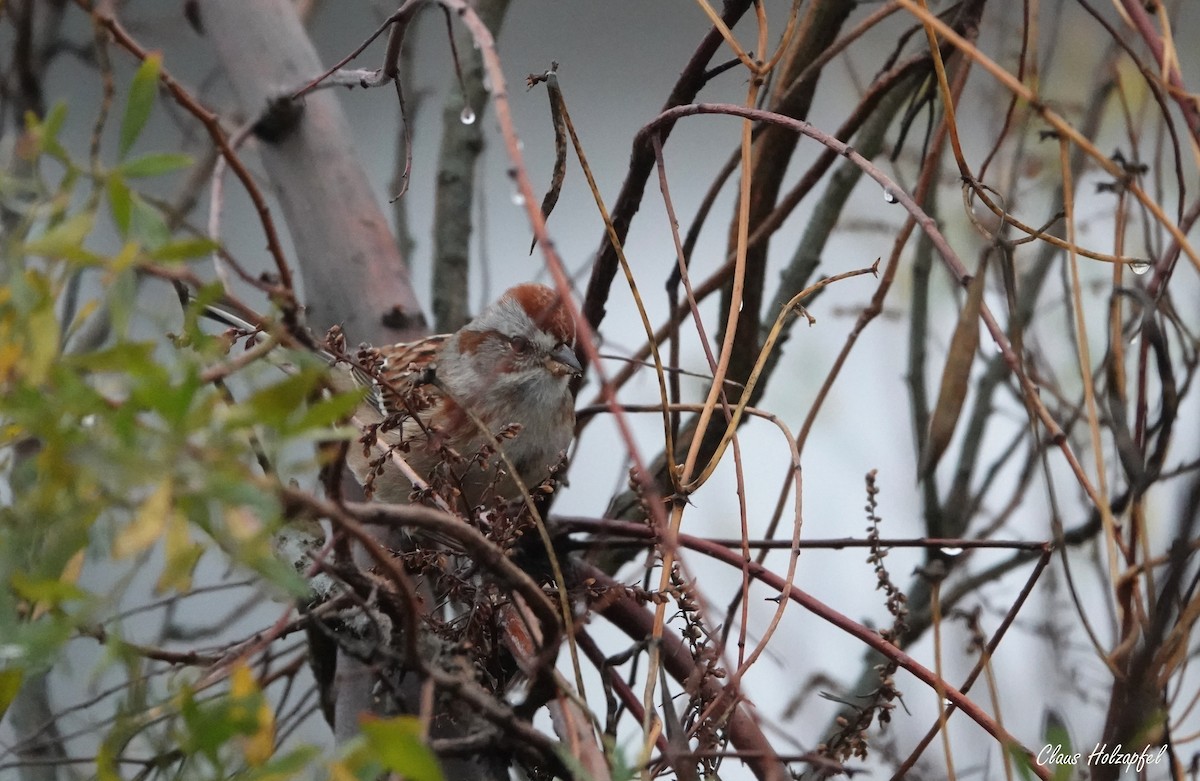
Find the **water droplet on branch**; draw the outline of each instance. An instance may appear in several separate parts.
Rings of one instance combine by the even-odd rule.
[[[464,107],[460,115],[460,120],[463,125],[473,125],[476,120],[476,113],[468,106]]]

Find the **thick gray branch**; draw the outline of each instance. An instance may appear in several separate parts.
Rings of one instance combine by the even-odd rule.
[[[454,32],[456,48],[461,61],[464,92],[456,87],[448,92],[443,113],[443,125],[436,194],[434,228],[433,309],[436,330],[442,333],[456,330],[470,319],[468,308],[468,265],[476,175],[476,162],[483,149],[482,116],[487,104],[488,91],[484,85],[482,53],[474,47],[471,32],[459,25]],[[480,0],[476,11],[495,37],[498,33],[510,0]]]
[[[262,159],[292,238],[306,292],[309,321],[318,332],[337,322],[342,324],[351,341],[393,342],[422,335],[426,328],[406,268],[353,147],[349,125],[333,93],[320,92],[304,98],[304,110],[297,125],[281,134],[277,140],[260,143]],[[244,112],[259,117],[284,89],[303,82],[323,68],[290,0],[201,0],[200,5],[204,26]]]

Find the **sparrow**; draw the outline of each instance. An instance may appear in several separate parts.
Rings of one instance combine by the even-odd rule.
[[[563,460],[574,435],[575,413],[570,381],[583,373],[575,351],[576,325],[558,292],[539,283],[517,284],[455,333],[432,336],[418,341],[359,350],[357,365],[346,373],[355,383],[368,386],[368,394],[353,417],[364,433],[347,453],[347,465],[371,499],[402,504],[417,499],[425,488],[414,484],[392,457],[398,454],[429,487],[468,511],[490,502],[520,499],[522,494],[516,478],[529,490],[548,479]]]

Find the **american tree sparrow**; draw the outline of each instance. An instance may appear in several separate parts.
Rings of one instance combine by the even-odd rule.
[[[354,417],[364,432],[359,442],[351,444],[346,460],[356,478],[377,501],[408,502],[415,486],[392,458],[395,452],[434,490],[466,511],[490,501],[517,499],[521,495],[504,462],[494,451],[500,448],[522,482],[531,489],[547,478],[561,461],[574,435],[574,402],[568,382],[583,371],[574,351],[576,325],[555,289],[532,283],[515,286],[457,332],[380,348],[364,348],[359,354],[359,367],[351,373],[372,389]]]

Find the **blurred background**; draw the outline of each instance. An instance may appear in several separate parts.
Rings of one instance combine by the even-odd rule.
[[[1055,444],[1034,448],[1022,395],[986,330],[965,375],[971,387],[954,436],[932,475],[920,470],[924,428],[915,424],[911,399],[914,301],[926,301],[922,368],[927,407],[933,407],[966,294],[916,234],[900,249],[891,289],[846,356],[803,445],[801,539],[865,538],[868,472],[874,471],[882,538],[932,537],[930,496],[944,509],[969,450],[971,507],[952,537],[1052,541],[1054,519],[1071,531],[1093,523],[1093,505]],[[658,114],[711,21],[693,0],[513,0],[496,37],[524,162],[539,197],[552,180],[555,140],[545,86],[525,87],[526,76],[557,66],[558,80],[598,189],[610,208],[627,174],[635,135]],[[1197,138],[1168,94],[1160,105],[1139,69],[1154,58],[1117,3],[1097,3],[1096,13],[1119,34],[1120,45],[1081,3],[983,3],[973,45],[1032,89],[1074,128],[1096,118],[1089,140],[1104,154],[1145,165],[1135,179],[1174,221],[1195,202]],[[1105,532],[1093,530],[1068,548],[1075,599],[1056,553],[991,660],[989,687],[977,684],[972,697],[1035,753],[1062,722],[1076,751],[1103,744],[1114,696],[1113,655],[1125,633]],[[432,324],[435,205],[441,141],[462,106],[442,13],[422,11],[406,37],[403,77],[413,145],[409,187],[394,204],[403,136],[392,89],[331,89],[349,122],[351,146],[398,241],[418,299]],[[190,596],[156,602],[161,551],[132,567],[93,542],[80,583],[95,596],[94,620],[139,608],[108,627],[130,641],[172,648],[215,647],[275,623],[287,602],[215,550],[201,558]],[[813,752],[869,690],[873,663],[861,641],[792,605],[740,687],[779,752]],[[1113,264],[1079,258],[1080,298],[1073,300],[1067,253],[1035,240],[1005,247],[1016,278],[1051,263],[1043,285],[1014,292],[1036,296],[1023,342],[1032,375],[1088,477],[1097,478],[1077,353],[1075,307],[1082,304],[1091,350],[1090,382],[1106,393]],[[1023,222],[1062,236],[1060,147],[1044,122],[976,63],[963,86],[957,109],[957,134],[972,171],[998,147],[984,181]],[[1194,516],[1198,400],[1189,391],[1196,364],[1197,266],[1178,262],[1164,307],[1179,393],[1175,432],[1158,480],[1135,503],[1113,511],[1119,525],[1142,529],[1137,561],[1119,568],[1153,594],[1141,563],[1162,575],[1173,542]],[[966,614],[990,637],[1030,576],[1035,557],[1015,561],[1012,549],[943,550],[894,548],[884,563],[900,590],[928,595],[930,563],[943,568],[940,661],[945,679],[961,683],[978,660]],[[483,141],[471,217],[468,309],[473,313],[517,281],[550,280],[513,179],[492,105],[477,118]],[[740,465],[728,452],[710,479],[689,498],[683,532],[713,538],[764,537],[792,471],[787,441],[772,422],[752,418],[738,432]],[[797,433],[881,282],[868,274],[833,283],[806,307],[813,320],[793,326],[758,406]],[[184,18],[192,3],[116,2],[123,27],[232,130],[248,120],[207,37]],[[805,120],[830,135],[844,123],[882,70],[930,48],[917,17],[901,8],[867,29],[822,69]],[[51,26],[59,47],[38,74],[44,106],[67,105],[61,145],[85,156],[102,96],[91,47],[93,22],[76,3],[32,3],[37,24]],[[49,706],[73,756],[94,754],[116,701],[102,693],[127,681],[128,669],[103,645],[87,637],[72,639],[47,677]],[[1159,263],[1171,238],[1094,160],[1082,160],[1074,181],[1074,241],[1100,253]],[[856,182],[822,246],[810,281],[888,262],[908,212],[865,176]],[[679,231],[688,231],[719,170],[738,150],[743,121],[727,115],[681,119],[663,148]],[[604,412],[582,426],[553,515],[599,518],[629,485],[629,451],[612,416]],[[794,586],[869,628],[893,624],[866,549],[852,547],[801,552]],[[659,327],[671,311],[665,287],[677,264],[671,225],[653,172],[623,246],[651,325]],[[582,302],[606,228],[573,151],[548,231]],[[875,165],[909,194],[917,187],[931,131],[943,117],[936,83],[926,74],[886,124]],[[955,159],[943,148],[925,206],[970,274],[993,246],[1000,220],[977,204],[969,217]],[[871,753],[847,764],[887,778],[939,716],[935,691],[901,670],[894,677],[903,698],[885,729],[870,728]],[[312,0],[295,4],[322,64],[330,66],[358,46],[395,8],[378,2]],[[1182,617],[1181,662],[1163,682],[1178,768],[1197,773],[1196,636]],[[854,164],[839,158],[771,238],[765,266],[764,329],[778,313],[769,306],[837,175]],[[253,274],[273,271],[259,219],[245,190],[226,172],[219,239]],[[618,273],[596,334],[609,378],[647,341],[629,286]],[[740,173],[735,172],[717,194],[689,261],[693,284],[720,269],[730,251]],[[198,124],[171,101],[160,98],[134,151],[183,151],[203,165],[213,146]],[[1000,778],[1006,774],[1001,746],[961,712],[948,721],[958,778]],[[717,635],[743,572],[685,551],[681,555]],[[1168,19],[1182,86],[1200,84],[1200,64],[1185,44],[1200,35],[1200,6],[1185,1],[1148,4],[1156,24]],[[167,282],[148,278],[137,287],[133,332],[148,338],[179,330],[179,303]],[[679,333],[682,402],[703,404],[712,372],[689,319]],[[754,584],[733,621],[753,648],[777,612],[777,592]],[[745,67],[735,66],[708,81],[697,100],[742,105],[750,83]],[[21,143],[15,71],[8,74],[1,154],[11,172]],[[288,258],[296,251],[253,136],[241,156],[268,196]],[[660,416],[630,415],[640,457],[649,464],[664,448]],[[1011,322],[1001,259],[992,253],[983,300],[1005,327]],[[1102,410],[1102,447],[1109,495],[1119,497],[1129,481]],[[308,699],[286,740],[330,746],[332,738]],[[659,403],[654,369],[642,368],[618,390],[623,405]],[[1141,298],[1124,297],[1125,370],[1136,378]],[[187,169],[140,184],[146,194],[174,203],[196,186]],[[26,777],[11,717],[0,726],[0,777]],[[787,164],[783,192],[800,180],[826,148],[804,137]],[[298,446],[283,462],[302,486],[316,487],[312,451]],[[115,255],[124,239],[103,217],[86,244],[95,253]],[[792,2],[764,2],[771,51],[788,25]],[[911,778],[948,776],[941,738],[925,752]],[[715,352],[725,316],[719,294],[699,305]],[[1196,604],[1195,544],[1186,542],[1181,611]],[[207,233],[210,186],[203,178],[186,222]],[[922,631],[903,650],[929,668],[934,666],[934,632]],[[139,63],[118,47],[108,49],[117,85],[128,85]],[[22,3],[8,3],[0,48],[13,55]],[[626,722],[617,741],[629,762],[641,751],[640,725]],[[589,627],[613,654],[630,642],[596,617]],[[860,2],[840,29],[844,35],[889,4]],[[643,551],[616,573],[620,580],[639,584],[649,568]],[[347,67],[373,69],[384,55],[382,37]],[[988,374],[999,372],[976,427],[966,432]],[[272,308],[260,293],[238,282],[232,291],[265,314]],[[751,50],[757,33],[752,11],[732,31]],[[102,276],[84,275],[79,298],[104,297]],[[578,395],[579,408],[599,403],[594,371]],[[1160,272],[1134,276],[1128,267],[1120,285],[1141,290]],[[1146,405],[1152,422],[1161,408],[1153,372]],[[604,701],[600,674],[587,668],[594,703]],[[775,551],[764,564],[786,574],[787,552]],[[749,777],[741,763],[727,761],[722,778]],[[933,1],[930,10],[951,20],[959,6]],[[1166,762],[1147,767],[1144,778],[1170,778]],[[191,268],[211,280],[212,265],[203,259]],[[105,128],[105,149],[116,143],[116,122]],[[922,254],[929,282],[913,281]],[[779,537],[790,537],[790,498]],[[710,68],[735,56],[722,46]],[[300,283],[302,301],[322,295]],[[954,76],[964,59],[947,57]]]

